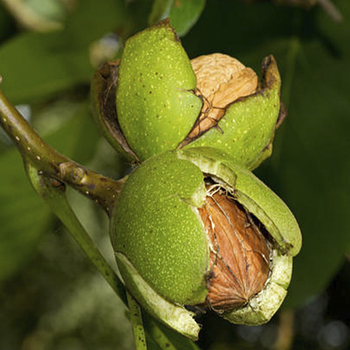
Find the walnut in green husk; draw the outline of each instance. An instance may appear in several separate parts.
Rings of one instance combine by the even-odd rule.
[[[176,34],[166,20],[135,35],[127,40],[121,60],[107,63],[95,74],[92,85],[92,94],[95,116],[107,139],[116,150],[132,161],[140,162],[153,156],[169,150],[194,147],[213,147],[221,150],[233,157],[236,163],[250,169],[256,168],[271,152],[271,146],[280,110],[280,78],[276,62],[272,56],[265,57],[262,64],[262,79],[259,84],[256,74],[234,58],[220,54],[202,56],[190,61]]]
[[[292,258],[300,251],[301,239],[299,227],[293,215],[283,201],[249,171],[235,164],[231,157],[215,149],[209,148],[192,148],[172,151],[153,157],[143,163],[129,176],[117,201],[112,217],[110,233],[118,264],[127,288],[146,310],[164,323],[187,336],[196,339],[200,329],[188,307],[196,306],[212,309],[231,322],[240,324],[257,325],[267,322],[278,309],[286,295],[292,272]]]

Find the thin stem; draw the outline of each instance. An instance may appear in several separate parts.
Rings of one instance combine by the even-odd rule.
[[[276,342],[274,346],[274,350],[289,350],[292,348],[293,340],[294,315],[294,311],[292,310],[282,310],[280,314],[279,325],[278,330],[278,334]]]
[[[135,344],[136,350],[147,350],[147,346],[145,332],[143,324],[142,315],[141,309],[137,302],[129,292],[127,292],[127,299],[130,312],[130,317],[132,325]]]
[[[44,200],[53,212],[62,222],[66,226],[70,233],[82,249],[99,271],[116,293],[123,301],[126,305],[126,298],[124,285],[111,267],[97,248],[92,240],[72,210],[67,200],[65,193],[65,188],[61,186],[57,186],[57,183],[50,178],[44,175],[41,175],[36,168],[29,163],[26,163],[26,170],[33,186],[36,191]]]
[[[116,181],[83,167],[55,150],[45,143],[41,137],[39,136],[0,90],[0,124],[19,150],[23,158],[28,160],[39,172],[69,185],[89,198],[92,199],[102,206],[108,214],[112,211],[116,199],[119,194],[125,180]]]
[[[343,18],[343,17],[340,11],[336,6],[331,0],[316,0],[323,9],[324,9],[331,19],[337,23],[338,23],[342,22]]]
[[[147,333],[152,337],[155,342],[156,342],[160,349],[165,350],[177,350],[177,349],[172,343],[162,330],[157,323],[153,318],[146,314],[145,317],[145,321]],[[188,341],[190,342],[189,338]]]

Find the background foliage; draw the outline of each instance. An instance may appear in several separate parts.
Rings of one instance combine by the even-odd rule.
[[[350,138],[348,134],[350,127],[350,68],[350,1],[334,0],[343,17],[342,23],[336,23],[319,5],[310,8],[279,6],[268,1],[246,2],[234,0],[140,0],[28,1],[33,10],[31,26],[18,7],[13,9],[3,0],[0,4],[0,74],[3,79],[2,88],[12,103],[29,106],[31,122],[50,144],[63,153],[81,163],[114,178],[120,177],[126,170],[125,162],[117,157],[100,136],[92,119],[89,107],[89,83],[94,70],[104,61],[118,56],[127,37],[165,17],[171,17],[171,23],[179,32],[183,44],[190,57],[216,52],[228,53],[259,72],[263,56],[274,54],[282,75],[282,99],[288,111],[288,116],[277,133],[273,155],[255,172],[285,200],[297,217],[303,233],[303,250],[296,259],[292,283],[283,310],[265,327],[236,327],[210,314],[200,319],[204,326],[199,344],[202,349],[242,349],[271,348],[278,336],[288,329],[293,329],[293,343],[286,346],[297,349],[347,349],[350,345],[349,315],[350,265],[346,257],[350,247]],[[0,349],[131,349],[133,345],[124,309],[112,291],[92,267],[31,188],[25,176],[19,155],[9,143],[4,135],[0,134]],[[97,208],[75,193],[71,193],[71,200],[85,226],[114,265],[108,238],[106,218]]]

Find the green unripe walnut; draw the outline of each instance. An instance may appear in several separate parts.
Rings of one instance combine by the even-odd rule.
[[[205,110],[208,115],[198,124],[197,129],[208,120],[212,120],[212,126],[202,131],[198,130],[199,134],[193,137],[192,132],[180,146],[187,147],[211,147],[219,149],[233,157],[235,162],[249,169],[254,169],[266,158],[271,155],[273,138],[280,111],[280,90],[281,82],[276,62],[272,56],[268,56],[262,61],[262,76],[261,86],[258,86],[257,78],[251,69],[245,67],[235,75],[230,77],[228,82],[222,83],[218,92],[213,100],[213,104],[208,106]],[[204,57],[213,62],[217,66],[222,60],[231,66],[237,65],[236,60],[232,58],[227,59],[224,55],[217,54]],[[220,111],[222,116],[218,118],[211,112]],[[235,100],[228,103],[227,95]],[[220,95],[226,98],[222,103],[220,100]],[[226,86],[229,92],[222,91]],[[233,96],[236,90],[239,97]]]
[[[119,125],[130,147],[138,156],[142,160],[171,149],[175,149],[192,127],[196,120],[203,102],[193,93],[196,87],[196,77],[191,67],[190,62],[175,33],[167,23],[163,23],[137,34],[126,42],[119,68],[119,76],[116,94],[116,105]]]
[[[112,216],[110,233],[118,264],[126,286],[142,306],[155,317],[176,330],[194,339],[198,336],[199,328],[187,306],[196,306],[213,309],[225,318],[234,323],[256,325],[267,322],[281,305],[291,278],[292,258],[299,252],[301,244],[300,230],[295,219],[285,204],[268,188],[250,172],[236,165],[230,156],[212,148],[192,148],[184,150],[172,151],[148,159],[129,176],[118,199]],[[246,283],[246,280],[259,282]],[[226,228],[220,224],[226,223]]]
[[[190,61],[176,34],[166,20],[143,31],[128,39],[120,61],[110,62],[96,72],[92,86],[92,95],[95,115],[109,142],[120,152],[130,160],[138,162],[169,150],[193,147],[213,147],[226,152],[239,164],[251,170],[262,162],[271,152],[271,145],[280,110],[280,78],[275,60],[271,55],[264,60],[262,67],[263,78],[260,86],[254,72],[229,56],[218,54],[203,56]]]

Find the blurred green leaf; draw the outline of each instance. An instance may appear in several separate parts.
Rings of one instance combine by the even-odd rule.
[[[6,38],[11,32],[13,30],[12,25],[13,24],[11,19],[7,12],[4,8],[2,4],[0,2],[0,40],[2,40]]]
[[[49,0],[44,2],[44,3],[37,0],[28,0],[24,2],[20,0],[2,0],[3,4],[11,14],[13,18],[15,18],[17,23],[21,28],[25,28],[29,30],[40,31],[44,32],[61,29],[63,26],[63,21],[67,15],[69,5],[72,5],[72,1],[70,4],[66,1],[64,3],[58,0]]]
[[[25,33],[17,36],[0,47],[0,73],[3,78],[3,89],[13,103],[27,103],[48,98],[59,92],[75,87],[80,84],[89,84],[94,68],[89,61],[89,45],[107,33],[118,30],[125,22],[127,18],[122,0],[101,0],[98,7],[94,0],[87,0],[80,2],[77,11],[66,23],[66,27],[63,31],[51,33]]]
[[[165,18],[170,18],[170,22],[173,27],[176,31],[179,36],[182,36],[188,33],[188,32],[197,21],[203,10],[205,6],[205,0],[155,0],[153,4],[152,10],[148,21],[150,26]]]
[[[350,52],[348,41],[350,30],[350,23],[345,23],[341,26],[329,26],[329,21],[321,15],[319,23],[320,36],[308,42],[301,42],[296,57],[295,76],[291,85],[289,104],[290,113],[283,130],[280,154],[274,165],[278,173],[282,197],[292,206],[304,234],[304,242],[302,252],[296,260],[293,281],[290,291],[289,304],[298,306],[307,298],[319,292],[326,287],[339,268],[350,245],[349,227],[350,195],[350,184],[349,180],[350,168],[350,139],[348,133],[350,126],[350,104],[348,94],[350,90],[350,73],[349,68]],[[344,16],[350,16],[350,3],[342,7]]]
[[[36,194],[31,187],[25,173],[22,161],[17,150],[14,149],[0,156],[0,221],[1,225],[0,232],[0,281],[4,280],[19,270],[33,253],[41,237],[45,232],[52,216],[44,203]],[[92,116],[88,114],[88,106],[83,106],[76,116],[63,125],[60,129],[47,138],[48,143],[66,155],[73,157],[83,162],[87,162],[95,152],[98,135]]]
[[[83,83],[87,83],[92,71],[88,61],[86,52],[80,51],[72,52],[65,48],[61,50],[57,48],[55,49],[53,44],[57,42],[59,34],[55,33],[44,34],[34,33],[28,33],[11,40],[0,48],[0,60],[1,74],[3,77],[3,89],[9,97],[15,104],[20,103],[30,103],[51,97],[55,94]]]
[[[307,28],[302,35],[294,35],[271,43],[263,48],[275,49],[282,73],[283,89],[282,97],[287,104],[289,114],[282,127],[277,133],[275,152],[267,167],[260,172],[266,182],[271,184],[289,205],[297,217],[303,233],[303,247],[300,255],[296,257],[292,281],[286,306],[299,306],[311,297],[323,291],[335,275],[344,260],[345,253],[349,251],[350,238],[349,234],[350,188],[350,159],[349,155],[350,143],[348,132],[350,125],[349,110],[350,72],[348,68],[350,60],[350,50],[347,42],[350,32],[350,22],[345,22],[341,25],[333,24],[326,15],[320,11],[314,11],[312,15],[305,13],[299,21],[298,28]],[[345,18],[350,16],[350,3],[343,3],[340,7]]]
[[[65,3],[57,0],[51,0],[43,2],[39,0],[29,0],[31,1],[27,1],[28,5],[30,6],[32,10],[39,14],[42,17],[47,19],[61,21],[65,18],[66,12]]]
[[[59,130],[48,137],[47,142],[54,148],[63,154],[82,164],[87,163],[95,153],[97,143],[100,138],[100,134],[95,122],[91,113],[90,105],[87,103],[83,103],[72,118],[67,121]]]
[[[168,17],[172,6],[174,1],[175,0],[154,0],[151,13],[150,14],[148,19],[149,25],[153,25],[157,23],[159,21]]]
[[[258,171],[258,175],[286,201],[298,219],[303,235],[303,246],[300,254],[296,257],[292,281],[285,306],[299,306],[314,295],[324,290],[339,268],[350,245],[349,227],[350,197],[350,139],[348,132],[350,125],[349,110],[350,72],[349,68],[350,56],[350,47],[348,43],[350,32],[350,2],[342,0],[336,2],[345,19],[340,25],[331,21],[326,13],[317,7],[309,11],[274,6],[270,4],[258,4],[250,5],[218,0],[215,4],[209,3],[197,25],[183,41],[191,56],[215,52],[224,52],[241,59],[244,64],[251,65],[258,71],[262,57],[274,53],[282,75],[282,99],[286,105],[289,113],[281,128],[277,132],[273,155]],[[214,33],[207,23],[220,15],[222,25],[216,26]],[[229,37],[224,33],[233,33]]]
[[[300,255],[296,257],[293,277],[286,305],[298,306],[325,288],[338,270],[350,245],[349,227],[350,195],[350,159],[349,155],[350,143],[348,132],[350,125],[349,110],[350,72],[348,68],[350,60],[350,49],[348,43],[350,31],[350,22],[345,22],[341,25],[333,24],[325,14],[316,10],[311,16],[305,12],[303,24],[308,22],[313,25],[308,28],[307,37],[297,36],[286,38],[282,46],[280,41],[278,53],[285,84],[282,96],[287,103],[289,114],[282,128],[277,134],[274,154],[269,167],[264,174],[266,181],[270,178],[281,196],[290,206],[297,217],[303,233],[303,247]],[[350,16],[350,2],[338,3],[345,18]]]
[[[72,48],[80,47],[81,48],[87,48],[92,41],[99,39],[107,33],[113,32],[124,33],[124,29],[128,27],[130,19],[123,0],[101,0],[97,3],[93,0],[85,0],[79,3],[78,11],[67,21],[65,31],[62,32],[62,46],[68,46]]]
[[[33,252],[50,219],[50,213],[40,198],[36,196],[27,179],[20,156],[16,150],[7,153],[0,158],[1,179],[0,184],[0,221],[1,225],[0,234],[0,281],[3,281],[17,271]]]

